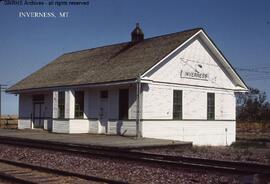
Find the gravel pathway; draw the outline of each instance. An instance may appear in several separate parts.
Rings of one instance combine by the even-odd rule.
[[[60,152],[39,149],[20,147],[0,144],[0,158],[9,159],[43,166],[53,168],[95,176],[107,178],[124,181],[131,183],[174,183],[172,184],[179,183],[220,183],[227,184],[240,183],[241,178],[236,175],[229,175],[204,171],[196,171],[188,169],[178,169],[166,167],[158,167],[154,165],[149,165],[142,163],[112,159],[92,157]]]

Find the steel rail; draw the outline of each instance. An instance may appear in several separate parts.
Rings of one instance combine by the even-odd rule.
[[[169,166],[187,168],[197,169],[202,170],[211,170],[213,171],[230,173],[246,175],[247,174],[257,174],[270,175],[270,165],[261,164],[255,163],[242,162],[234,161],[227,161],[207,159],[189,157],[155,154],[136,151],[124,150],[118,148],[110,147],[93,146],[89,145],[75,144],[47,141],[39,140],[35,140],[20,138],[0,136],[0,143],[12,145],[29,147],[50,150],[80,154],[89,155],[93,155],[99,157],[105,157],[109,158],[131,160],[138,161],[146,163],[151,163],[165,166]]]
[[[91,181],[106,183],[111,184],[126,184],[127,182],[118,181],[104,178],[93,176],[76,173],[61,170],[57,169],[49,168],[41,166],[15,161],[4,159],[0,159],[0,163],[3,163],[11,165],[22,168],[26,168],[29,169],[43,172],[56,174],[60,176],[68,176],[86,180]],[[17,182],[21,183],[30,184],[36,183],[37,182],[27,181],[29,180],[18,178],[11,175],[13,174],[8,174],[1,172],[0,173],[0,178],[4,178],[3,179]]]

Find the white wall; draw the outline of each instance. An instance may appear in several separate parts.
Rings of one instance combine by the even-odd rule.
[[[99,121],[97,120],[89,120],[89,128],[88,132],[91,133],[98,134],[99,130]]]
[[[70,131],[70,124],[68,120],[53,120],[52,132],[57,133],[69,133]]]
[[[58,91],[53,91],[53,108],[52,106],[53,110],[53,118],[58,118]]]
[[[73,120],[69,120],[69,133],[88,133],[89,131],[89,121],[86,119],[73,119],[75,120],[71,119]]]
[[[109,121],[108,128],[108,134],[117,135],[134,136],[136,135],[136,121],[129,121],[115,120],[113,121]]]
[[[166,121],[142,121],[143,129],[143,137],[162,139],[168,139],[182,141],[192,141],[194,145],[205,145],[220,146],[229,145],[235,141],[235,121]]]
[[[195,85],[212,87],[221,88],[235,89],[236,88],[228,76],[225,71],[221,66],[219,61],[217,60],[198,36],[188,43],[187,46],[181,49],[180,51],[160,65],[154,73],[149,73],[144,79],[149,79],[155,81],[169,82],[173,83],[182,84]],[[182,78],[180,74],[182,70],[183,71],[195,72],[196,70],[201,73],[205,73],[209,74],[209,80],[196,80],[192,79]],[[203,67],[199,67],[200,64]]]
[[[52,124],[53,120],[51,119],[44,119],[44,129],[50,131],[52,131]]]
[[[67,104],[66,108],[70,109],[69,110],[69,114],[66,114],[65,117],[68,118],[75,118],[75,91],[71,90],[70,91],[66,91],[66,95],[69,97],[66,99]],[[85,113],[84,116],[85,118]]]
[[[235,141],[235,100],[234,89],[237,88],[230,78],[225,69],[221,66],[220,62],[209,50],[199,37],[195,37],[184,47],[176,53],[166,59],[165,62],[160,63],[157,67],[147,74],[143,79],[148,80],[150,84],[145,84],[143,88],[142,118],[144,119],[143,124],[143,136],[153,138],[169,139],[187,141],[192,141],[197,145],[228,145]],[[182,101],[183,109],[183,120],[177,121],[172,120],[173,116],[173,90],[183,90],[183,96]],[[207,92],[215,93],[215,121],[207,121]],[[185,78],[180,72],[197,72],[209,75],[206,79]]]
[[[183,100],[182,98],[183,108],[183,119],[190,119],[207,120],[207,92],[215,93],[215,119],[220,120],[235,120],[235,99],[234,92],[230,91],[208,88],[199,88],[183,86],[158,84],[148,84],[148,86],[145,86],[143,92],[142,117],[144,119],[173,119],[173,90],[182,90],[183,94]]]
[[[168,139],[183,141],[191,141],[196,145],[229,145],[235,141],[235,98],[233,90],[225,90],[209,88],[186,86],[167,84],[156,84],[152,83],[144,86],[143,97],[144,100],[142,105],[143,107],[142,114],[143,120],[142,125],[143,136],[151,138]],[[173,90],[182,90],[183,94],[182,105],[183,115],[183,120],[176,121],[172,120],[173,116]],[[207,121],[207,92],[215,93],[215,121]]]
[[[216,110],[215,108],[216,119],[236,119],[236,98],[234,93],[232,91],[231,93],[227,92],[225,94],[225,92],[223,93],[216,93],[215,99],[216,98],[215,104]]]
[[[144,90],[142,94],[143,98],[142,109],[142,119],[171,119],[172,117],[172,107],[173,99],[171,98],[173,94],[171,87],[166,87],[159,85],[154,85],[148,84],[150,85],[143,85],[143,90]]]
[[[18,129],[27,129],[31,128],[31,119],[18,119]]]

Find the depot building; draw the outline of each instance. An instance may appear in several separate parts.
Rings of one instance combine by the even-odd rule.
[[[248,89],[243,81],[203,29],[199,28],[145,39],[143,32],[138,24],[131,34],[131,41],[127,42],[63,54],[47,65],[27,77],[8,89],[8,93],[19,94],[19,114],[18,129],[43,129],[57,133],[82,133],[107,134],[177,140],[184,141],[190,141],[198,145],[228,145],[235,141],[236,131],[236,105],[235,92],[244,92]]]

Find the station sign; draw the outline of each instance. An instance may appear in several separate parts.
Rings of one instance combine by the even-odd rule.
[[[208,82],[209,78],[209,74],[207,73],[203,73],[196,71],[194,71],[190,72],[192,71],[187,71],[181,70],[180,75],[181,78],[195,79],[200,80],[207,80]]]

